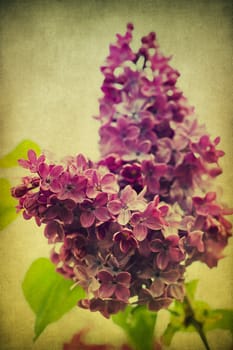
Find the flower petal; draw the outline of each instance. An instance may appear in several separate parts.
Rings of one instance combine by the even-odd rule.
[[[99,208],[96,208],[94,212],[96,217],[99,221],[104,222],[110,219],[110,216],[107,208],[103,207]]]
[[[129,221],[131,217],[131,214],[130,210],[126,209],[124,209],[126,210],[122,209],[117,219],[117,222],[122,225],[126,225]]]
[[[152,252],[160,252],[163,248],[163,244],[161,240],[159,239],[155,239],[151,241],[150,245]]]
[[[133,233],[135,237],[138,241],[142,241],[146,238],[147,234],[148,231],[146,226],[144,224],[140,223],[134,227],[133,232]]]
[[[115,215],[119,214],[122,207],[122,203],[118,200],[114,200],[110,201],[107,205],[107,206],[111,214]]]
[[[94,216],[93,212],[87,211],[83,211],[81,214],[80,219],[81,225],[86,228],[91,227],[93,224],[95,220],[95,214]]]
[[[58,166],[55,166],[51,169],[50,174],[52,177],[57,177],[61,174],[64,169],[63,170],[63,166],[56,165]],[[40,166],[41,168],[41,165],[45,164],[43,162]]]
[[[130,296],[130,292],[128,288],[120,284],[119,283],[116,287],[115,292],[116,298],[121,301],[126,302],[127,302]]]
[[[37,159],[37,158],[36,154],[34,150],[30,149],[28,152],[28,159],[29,159],[31,163],[35,163]]]
[[[144,211],[147,205],[145,201],[143,200],[136,199],[138,200],[133,200],[128,202],[128,205],[129,209],[133,210]]]
[[[123,203],[127,203],[136,201],[137,199],[137,194],[135,190],[134,191],[130,185],[128,185],[122,190],[121,195],[121,199]]]
[[[177,281],[180,276],[180,273],[176,270],[169,270],[167,271],[163,271],[160,276],[161,280],[165,282],[166,283],[173,283]]]
[[[156,279],[152,284],[149,290],[153,298],[161,296],[163,294],[165,285],[164,284],[160,279]]]
[[[170,286],[169,284],[168,291],[168,295],[178,300],[183,301],[184,295],[184,289],[183,285],[179,284],[171,284]]]
[[[115,292],[116,286],[112,284],[102,284],[99,289],[99,297],[103,298],[107,298],[111,297],[114,293]]]
[[[156,259],[157,265],[160,270],[165,270],[168,265],[169,261],[169,259],[167,255],[168,254],[166,254],[163,252],[158,254]]]
[[[49,166],[47,164],[43,163],[42,162],[39,166],[38,171],[40,175],[42,178],[46,178],[49,173]]]
[[[117,282],[126,286],[129,286],[131,278],[131,277],[130,273],[126,272],[121,272],[116,276],[116,280]]]
[[[98,277],[101,282],[106,284],[107,283],[112,282],[113,278],[112,274],[109,271],[103,270],[98,273]]]

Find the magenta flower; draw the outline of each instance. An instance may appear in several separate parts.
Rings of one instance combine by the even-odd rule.
[[[71,199],[75,201],[77,203],[82,203],[85,197],[86,188],[87,184],[87,179],[83,176],[79,176],[75,175],[73,176],[68,172],[64,172],[60,175],[59,180],[60,186],[60,190],[57,194],[58,199],[63,200],[67,199]]]
[[[220,137],[216,137],[212,144],[208,135],[204,135],[200,138],[199,142],[194,143],[193,142],[191,146],[194,153],[195,152],[201,155],[204,160],[209,163],[217,163],[219,158],[223,156],[224,156],[225,153],[221,150],[216,150],[216,146],[220,143]]]
[[[113,346],[109,344],[95,344],[91,343],[91,345],[86,339],[86,334],[88,331],[88,329],[81,329],[81,331],[80,331],[74,335],[69,343],[64,343],[63,346],[63,350],[79,350],[77,349],[84,350],[115,350],[117,349]],[[131,348],[130,347],[126,348],[128,347],[123,348],[123,345],[121,349],[118,350],[131,350]]]
[[[204,216],[208,216],[208,215],[212,216],[223,215],[229,215],[233,213],[233,210],[225,208],[216,202],[216,193],[214,192],[209,192],[203,197],[193,197],[193,203],[196,210],[197,214]]]
[[[166,220],[165,222],[164,217],[167,213],[168,211],[168,206],[166,205],[160,205],[159,207],[159,198],[157,195],[152,202],[149,202],[145,210],[141,213],[137,212],[133,213],[131,219],[130,218],[130,223],[133,227],[133,233],[136,238],[140,241],[144,240],[145,239],[147,235],[148,229],[156,230],[160,230],[162,227],[166,225]]]
[[[102,315],[107,318],[111,318],[109,317],[113,314],[119,313],[117,312],[124,310],[127,304],[125,302],[114,299],[103,299],[96,297],[98,298],[93,298],[90,300],[86,299],[82,300],[79,301],[79,306],[85,309],[89,309],[93,312],[97,311],[101,312]]]
[[[85,173],[88,179],[87,190],[86,188],[86,193],[89,198],[95,198],[100,192],[104,192],[110,194],[115,194],[118,192],[119,188],[115,175],[111,173],[106,173],[108,174],[101,175],[101,173],[93,169],[88,169]]]
[[[124,181],[129,184],[134,185],[140,184],[142,183],[141,170],[141,165],[137,163],[133,163],[131,164],[127,164],[123,165],[120,173]]]
[[[186,153],[186,154],[182,163],[182,164],[178,165],[174,172],[175,177],[177,180],[181,188],[188,188],[193,189],[195,185],[199,185],[199,183],[203,174],[206,173],[204,167],[199,158],[195,157],[196,156],[192,153]]]
[[[125,43],[121,43],[121,47],[119,44],[119,47],[112,45],[110,45],[110,54],[107,58],[107,62],[109,65],[117,67],[120,64],[126,61],[130,61],[134,59],[135,57],[135,56],[128,44],[124,42]]]
[[[167,288],[167,293],[168,297],[174,298],[174,299],[178,300],[183,301],[185,294],[185,289],[182,282],[178,283],[170,284]]]
[[[94,224],[95,220],[96,219],[102,222],[108,221],[110,218],[109,212],[106,206],[108,198],[106,194],[107,193],[99,193],[94,200],[86,199],[84,201],[81,205],[81,210],[80,221],[82,226],[86,228],[90,227]]]
[[[126,34],[123,36],[119,34],[117,34],[117,41],[115,45],[110,45],[110,53],[108,57],[107,58],[107,66],[112,70],[126,61],[130,61],[135,59],[135,55],[129,45],[132,39],[132,35],[131,33],[133,29],[133,25],[128,25]],[[103,72],[103,68],[102,66],[102,70]]]
[[[144,182],[147,187],[149,192],[153,194],[159,193],[160,186],[159,181],[163,176],[167,175],[167,172],[168,168],[166,164],[162,164],[162,163],[155,164],[154,162],[147,160],[146,160],[142,162],[142,173],[144,177]]]
[[[38,187],[40,183],[40,179],[38,177],[34,177],[32,178],[27,176],[22,179],[22,184],[19,185],[11,189],[11,193],[13,197],[18,199],[22,197],[28,193],[26,192],[28,192]]]
[[[96,292],[99,289],[100,285],[98,281],[90,268],[85,266],[79,265],[78,266],[74,271],[75,275],[75,279],[77,279],[77,284],[81,286],[86,290],[87,290],[87,294]]]
[[[120,272],[115,274],[111,274],[108,270],[103,270],[98,273],[98,278],[99,280],[101,285],[98,292],[100,298],[109,298],[115,296],[116,299],[120,301],[127,302],[130,295],[130,291],[129,290],[131,277],[129,273],[127,272]]]
[[[127,148],[127,143],[138,138],[140,130],[137,126],[131,123],[128,119],[124,117],[120,117],[117,121],[116,125],[109,124],[103,125],[100,129],[100,137],[104,140],[101,144],[101,153],[106,156],[111,153],[116,152],[121,155],[129,153],[128,146]]]
[[[25,220],[31,219],[33,216],[38,226],[40,226],[42,221],[41,219],[46,209],[47,199],[43,194],[38,193],[34,193],[28,192],[25,196],[20,198],[20,202],[19,209],[23,209],[23,216]]]
[[[48,243],[52,244],[50,243],[62,242],[64,235],[64,230],[62,225],[57,221],[49,221],[46,225],[44,233],[46,238],[48,238]]]
[[[52,165],[48,165],[45,163],[41,163],[38,168],[38,172],[41,178],[41,188],[46,191],[46,190],[50,190],[55,193],[60,191],[61,187],[60,180],[59,182],[59,177],[63,171],[64,170],[62,166],[57,165],[57,166]]]
[[[188,232],[187,241],[187,247],[186,247],[188,254],[189,252],[189,247],[194,248],[196,248],[198,252],[202,253],[203,251],[204,253],[205,248],[203,240],[203,236],[204,232],[200,230],[196,230],[194,231]]]
[[[42,155],[37,158],[35,151],[31,150],[29,150],[28,153],[28,160],[26,160],[22,159],[18,160],[19,165],[20,165],[25,168],[30,170],[32,173],[36,173],[37,172],[40,165],[41,164],[45,161],[45,157],[46,156]]]
[[[76,205],[74,201],[70,199],[62,200],[64,201],[58,200],[57,196],[51,196],[49,199],[49,205],[43,214],[43,221],[46,222],[55,219],[59,220],[64,223],[67,224],[71,223],[73,220],[73,209],[74,209]]]
[[[163,308],[167,309],[170,304],[172,303],[173,299],[174,298],[168,297],[166,296],[159,291],[155,284],[153,282],[149,288],[142,289],[141,293],[141,297],[144,302],[147,303],[149,310],[153,311],[157,311],[156,312]]]
[[[140,140],[148,141],[149,140],[153,146],[157,144],[157,136],[155,132],[154,133],[155,121],[153,117],[153,114],[147,111],[145,112],[141,112],[142,115],[142,119],[140,125]]]
[[[67,162],[67,170],[73,175],[85,175],[85,171],[90,168],[91,164],[91,163],[83,154],[79,154],[75,157],[67,157],[63,160]]]
[[[115,233],[113,237],[114,241],[119,243],[120,249],[123,253],[127,253],[130,251],[128,250],[134,249],[138,247],[138,243],[137,240],[133,234],[134,233],[130,230],[126,228],[125,229],[121,229],[120,231]]]
[[[149,289],[145,289],[149,294],[155,298],[160,297],[166,293],[166,290],[167,286],[173,285],[177,283],[177,282],[181,276],[181,274],[177,268],[175,270],[175,268],[167,270],[160,270],[155,266],[154,268],[149,271],[147,271],[147,275],[151,277],[152,281],[153,281]]]
[[[144,190],[139,194],[134,190],[132,189],[130,185],[128,185],[121,191],[120,198],[121,199],[116,199],[109,202],[107,206],[109,210],[110,214],[117,215],[117,222],[122,225],[126,225],[129,221],[131,217],[131,211],[136,210],[143,211],[146,206],[146,202],[143,198],[143,196],[145,192],[145,190]]]
[[[151,247],[151,251],[157,253],[156,258],[156,263],[159,269],[164,270],[166,269],[169,263],[175,263],[179,262],[183,260],[185,256],[182,250],[181,249],[179,242],[179,237],[174,235],[171,235],[166,238],[162,240],[160,239],[155,239],[151,241],[150,246]]]
[[[111,154],[106,157],[101,159],[98,163],[99,166],[104,166],[108,168],[110,172],[114,173],[118,173],[119,169],[121,169],[121,168],[124,163],[120,157],[116,154]]]
[[[177,138],[175,137],[172,139],[166,137],[160,138],[156,144],[157,148],[156,155],[156,161],[160,163],[164,163],[174,165],[174,164],[177,166],[182,163],[185,155],[186,154],[184,150],[187,145],[185,138]]]

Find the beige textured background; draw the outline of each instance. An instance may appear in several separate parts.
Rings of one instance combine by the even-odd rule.
[[[174,54],[172,65],[182,73],[179,84],[195,107],[201,121],[206,124],[212,136],[222,135],[221,147],[227,152],[222,164],[224,171],[220,181],[224,188],[224,200],[233,206],[232,197],[232,113],[231,90],[232,86],[231,69],[232,46],[231,1],[164,1],[160,0],[122,1],[108,0],[64,1],[16,1],[0,0],[0,42],[1,56],[0,85],[0,128],[1,132],[0,145],[0,156],[8,152],[24,138],[30,138],[35,141],[45,150],[52,152],[54,157],[58,159],[66,155],[82,152],[93,158],[97,158],[98,123],[90,117],[98,113],[98,100],[102,78],[99,67],[108,53],[108,44],[113,41],[116,32],[123,33],[127,22],[132,21],[135,25],[135,44],[143,34],[156,30],[163,52],[167,55]],[[20,217],[1,233],[0,255],[1,259],[0,278],[0,349],[5,350],[19,350],[23,349],[44,350],[61,350],[61,344],[71,338],[72,334],[84,325],[94,326],[89,336],[91,341],[113,341],[120,344],[125,337],[118,328],[100,316],[75,308],[58,322],[49,326],[34,345],[32,344],[34,316],[23,298],[21,287],[22,280],[27,269],[33,260],[41,256],[47,257],[49,250],[40,229],[36,228],[34,222],[25,222]],[[206,300],[214,307],[233,307],[232,292],[233,285],[232,272],[232,244],[226,250],[227,258],[221,261],[218,268],[210,271],[204,266],[196,263],[187,274],[187,278],[201,278],[197,296]],[[198,350],[203,348],[197,335],[176,335],[170,349]],[[207,335],[213,350],[226,350],[231,348],[231,337],[227,331],[215,331]],[[20,182],[16,172],[12,170],[1,172],[9,177],[12,183]],[[166,323],[166,313],[162,313],[159,329]]]

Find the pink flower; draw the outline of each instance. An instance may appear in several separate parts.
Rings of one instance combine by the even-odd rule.
[[[55,219],[59,220],[65,223],[66,224],[71,223],[73,220],[73,210],[76,206],[75,202],[70,199],[63,200],[58,200],[56,196],[51,196],[49,199],[49,205],[43,214],[43,222],[46,222]]]
[[[138,163],[133,163],[131,164],[127,164],[123,165],[120,173],[122,177],[125,182],[133,185],[142,183],[141,170],[141,165]]]
[[[184,149],[187,145],[185,141],[185,143],[181,142],[181,140],[176,140],[175,138],[171,139],[166,137],[159,139],[156,145],[157,146],[156,157],[156,161],[160,163],[166,163],[175,164],[175,166],[179,165],[182,162],[185,155]]]
[[[123,36],[119,34],[117,34],[117,41],[115,45],[110,45],[110,53],[106,60],[107,62],[107,66],[112,70],[119,65],[120,65],[126,61],[130,61],[135,59],[135,55],[129,45],[132,39],[132,34],[131,34],[133,27],[128,25],[127,28],[126,34]],[[104,72],[104,68],[106,68],[107,67],[102,67],[102,71]]]
[[[160,239],[155,239],[151,241],[150,246],[151,247],[151,251],[157,253],[156,258],[156,262],[159,269],[164,270],[166,269],[169,263],[175,263],[179,262],[183,260],[185,256],[182,250],[181,249],[179,242],[179,237],[174,235],[171,235],[166,238],[162,240]]]
[[[117,215],[117,222],[122,225],[126,225],[129,221],[131,217],[131,211],[137,210],[142,211],[144,210],[146,206],[146,202],[143,198],[143,196],[145,192],[145,190],[138,194],[137,193],[136,191],[132,189],[130,185],[128,185],[121,191],[120,198],[121,199],[116,199],[109,202],[107,206],[109,210],[110,214]]]
[[[168,206],[166,205],[160,205],[159,207],[159,198],[157,195],[154,200],[148,204],[145,210],[141,213],[136,212],[132,214],[132,216],[130,220],[130,223],[133,227],[133,233],[136,238],[140,241],[144,240],[145,239],[147,235],[148,229],[156,230],[160,230],[165,224],[166,226],[166,221],[164,220],[164,216],[165,216],[168,210]]]
[[[52,165],[48,165],[45,163],[41,163],[38,168],[38,172],[41,177],[41,188],[46,191],[46,190],[50,190],[55,193],[60,191],[61,187],[60,180],[59,182],[59,177],[64,170],[62,166],[56,165],[58,166]]]
[[[158,293],[158,291],[153,282],[149,289],[147,288],[143,289],[141,293],[142,300],[148,304],[148,306],[149,310],[154,311],[158,311],[163,308],[167,309],[170,304],[172,303],[173,299],[162,294]]]
[[[204,252],[205,248],[203,240],[203,236],[204,232],[199,230],[195,230],[195,231],[188,232],[187,243],[187,245],[191,247],[196,248],[198,252]]]
[[[219,158],[223,156],[224,156],[224,152],[220,150],[216,150],[216,146],[218,145],[220,141],[220,137],[215,138],[215,139],[212,144],[208,135],[204,135],[200,138],[199,142],[194,143],[193,142],[191,146],[192,150],[202,156],[203,160],[204,160],[209,163],[217,163]]]
[[[108,198],[106,194],[107,193],[99,193],[94,200],[86,199],[84,201],[81,205],[81,210],[80,221],[82,226],[86,228],[90,227],[94,224],[95,220],[96,219],[102,222],[108,221],[110,218],[109,212],[107,208],[106,209],[106,205]]]
[[[113,239],[114,241],[119,243],[120,249],[123,253],[127,253],[132,249],[134,249],[138,247],[138,243],[132,231],[126,228],[122,229],[114,234]]]
[[[119,313],[117,312],[124,310],[127,305],[128,304],[124,302],[119,300],[113,299],[103,299],[96,297],[98,298],[93,298],[90,300],[86,299],[82,300],[79,301],[78,305],[83,308],[88,309],[93,312],[97,311],[101,312],[102,315],[107,318],[111,318],[109,317],[113,314]]]
[[[166,164],[159,163],[157,164],[149,160],[146,160],[142,162],[142,173],[144,178],[144,182],[147,187],[149,192],[153,194],[159,193],[160,186],[159,182],[160,178],[167,174],[167,172],[168,168]]]
[[[73,175],[84,175],[86,170],[91,167],[91,163],[83,154],[79,154],[75,157],[71,157],[65,158],[67,165],[67,170]]]
[[[129,289],[131,277],[129,273],[127,272],[120,272],[115,274],[111,274],[108,270],[103,270],[98,273],[98,278],[101,284],[100,288],[98,293],[100,298],[109,298],[115,296],[117,300],[125,302],[127,302],[130,295],[130,293]]]
[[[228,215],[233,213],[233,210],[232,210],[225,208],[216,202],[216,193],[214,192],[209,192],[203,197],[196,197],[198,196],[193,197],[193,203],[196,210],[197,214],[204,216],[208,216],[209,215],[213,216],[222,215]]]
[[[87,184],[87,179],[83,176],[79,176],[75,175],[73,176],[68,172],[64,172],[60,175],[59,180],[60,186],[60,190],[57,194],[58,199],[63,200],[67,199],[71,199],[75,201],[77,203],[82,203],[86,196],[85,195],[86,188]]]
[[[64,235],[64,231],[63,227],[59,222],[54,220],[55,221],[49,221],[46,226],[45,229],[44,233],[46,238],[48,238],[48,243],[52,244],[50,243],[62,242]]]
[[[199,158],[195,157],[196,156],[192,153],[190,152],[185,155],[183,162],[177,166],[174,172],[174,175],[178,182],[180,187],[182,188],[193,189],[195,185],[199,183],[201,179],[201,177],[206,171],[203,164],[202,163]]]
[[[117,153],[121,155],[129,153],[128,146],[127,148],[127,143],[138,138],[140,131],[140,129],[126,118],[124,117],[120,117],[115,124],[105,124],[101,127],[99,132],[102,140],[100,145],[101,147],[101,153],[106,156],[111,153]]]
[[[115,194],[119,191],[119,186],[116,180],[116,176],[115,175],[111,173],[107,173],[103,175],[99,172],[95,170],[91,169],[84,172],[88,179],[88,183],[87,186],[86,193],[89,198],[95,198],[99,193],[103,192],[109,194]]]
[[[38,171],[39,165],[43,163],[45,159],[45,157],[46,156],[42,155],[37,158],[37,156],[34,150],[29,150],[28,153],[28,160],[26,160],[22,159],[18,160],[19,165],[20,165],[25,168],[30,170],[32,173],[36,173]]]

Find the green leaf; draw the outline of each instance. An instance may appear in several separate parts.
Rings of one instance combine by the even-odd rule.
[[[41,152],[39,146],[34,142],[30,140],[24,140],[18,144],[11,152],[4,156],[0,159],[0,167],[3,168],[8,168],[18,166],[18,159],[27,159],[27,153],[29,149],[33,149],[38,155]]]
[[[199,281],[196,279],[197,280],[193,280],[189,282],[185,283],[186,294],[188,295],[191,300],[194,299],[197,287]]]
[[[27,301],[36,315],[35,326],[34,328],[35,332],[34,340],[36,340],[46,327],[49,324],[56,321],[76,305],[78,301],[84,297],[85,293],[81,287],[79,286],[71,290],[72,285],[74,284],[73,281],[66,279],[61,275],[55,271],[55,266],[51,263],[49,259],[44,258],[40,258],[33,262],[26,274],[26,275],[22,284],[24,295]]]
[[[112,316],[113,322],[122,328],[126,333],[129,339],[129,340],[136,350],[149,350],[153,349],[154,337],[154,331],[157,314],[158,313],[150,311],[144,306],[138,306],[136,307],[128,306],[124,311]]]
[[[210,310],[207,315],[205,324],[204,325],[204,330],[209,331],[207,330],[220,329],[230,330],[233,334],[233,310],[225,309],[218,309],[214,310]]]
[[[17,200],[12,197],[11,194],[11,186],[10,182],[6,179],[4,178],[0,178],[0,230],[2,230],[9,224],[14,220],[16,219],[17,215],[16,210]]]
[[[175,324],[169,323],[163,335],[163,341],[164,345],[165,345],[169,346],[171,343],[172,339],[176,332],[178,332],[180,329],[180,327],[178,326],[173,325]]]

